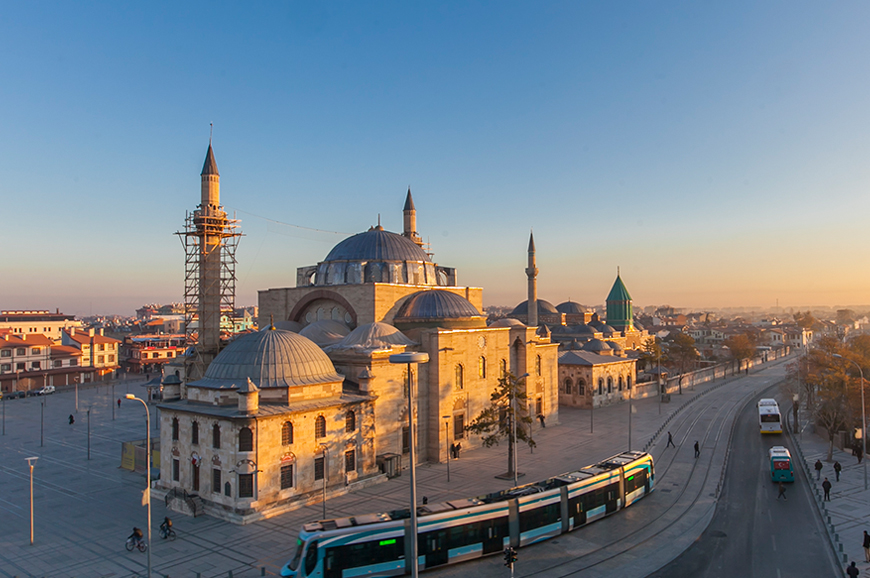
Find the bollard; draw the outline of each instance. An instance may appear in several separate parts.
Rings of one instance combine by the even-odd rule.
[[[233,578],[233,574],[232,570],[229,570],[228,573],[228,578]]]
[[[265,567],[261,567],[261,576],[266,576],[266,569]]]

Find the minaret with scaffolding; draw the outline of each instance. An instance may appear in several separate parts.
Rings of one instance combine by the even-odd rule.
[[[201,175],[201,202],[196,210],[186,214],[184,231],[178,233],[185,250],[185,287],[184,296],[186,331],[186,343],[193,353],[186,358],[186,382],[202,378],[208,366],[221,350],[221,315],[224,310],[232,317],[234,307],[236,279],[236,250],[241,233],[237,219],[227,219],[227,215],[220,203],[220,179],[210,139],[207,153]]]

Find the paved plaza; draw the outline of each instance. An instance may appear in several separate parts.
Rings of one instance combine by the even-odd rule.
[[[79,409],[76,413],[74,392],[66,390],[47,397],[6,401],[5,434],[0,440],[0,577],[129,577],[145,575],[145,553],[125,551],[124,542],[134,526],[145,528],[146,509],[139,504],[145,477],[120,468],[122,442],[145,438],[145,413],[141,403],[125,400],[112,411],[114,401],[128,392],[144,397],[142,382],[129,382],[110,387],[93,387],[79,391]],[[161,501],[153,502],[153,563],[156,576],[179,578],[249,577],[276,574],[292,554],[300,524],[322,517],[322,504],[316,504],[261,522],[242,527],[205,516],[193,518],[171,513],[179,538],[172,543],[160,540],[156,530],[166,511]],[[593,410],[560,409],[560,424],[535,425],[534,436],[538,445],[532,453],[527,446],[519,446],[519,470],[528,473],[519,483],[531,482],[586,465],[622,451],[628,446],[629,403]],[[446,464],[418,466],[418,495],[432,502],[479,495],[508,487],[510,483],[493,477],[506,470],[506,445],[462,452],[460,459],[451,462],[449,483]],[[661,404],[657,398],[635,401],[632,419],[632,449],[641,449],[656,435],[668,417],[706,393],[743,379],[755,389],[767,387],[775,380],[755,378],[778,369],[769,364],[747,376],[684,388],[683,395],[673,394],[670,403]],[[405,476],[327,501],[328,518],[407,507],[409,479]],[[661,557],[672,559],[705,528],[712,510],[710,501],[685,536]],[[29,490],[26,457],[38,456],[34,473],[35,545],[29,544]],[[90,412],[90,457],[88,461],[87,408]],[[660,436],[652,451],[658,457],[664,441]],[[44,411],[43,446],[40,442],[40,415]],[[77,417],[74,425],[67,423],[70,413]],[[846,469],[850,478],[856,476],[851,465]],[[853,541],[858,545],[859,531]]]

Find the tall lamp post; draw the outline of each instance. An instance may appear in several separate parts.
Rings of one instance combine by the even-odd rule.
[[[146,551],[147,555],[147,578],[151,578],[152,575],[151,552],[152,533],[151,528],[151,507],[150,496],[151,474],[151,445],[150,422],[150,412],[147,403],[133,394],[128,393],[124,398],[141,402],[145,408],[146,414],[146,434],[147,438],[146,442],[147,446],[146,459],[146,474],[147,486],[143,498],[147,507],[147,531],[148,547]]]
[[[390,355],[389,360],[392,364],[407,364],[408,408],[410,467],[410,496],[411,506],[410,510],[411,518],[411,533],[413,537],[411,541],[411,578],[418,578],[418,555],[416,493],[415,462],[415,439],[413,413],[413,404],[414,400],[412,384],[411,365],[429,362],[429,355],[425,353],[406,352]]]
[[[29,457],[24,459],[28,462],[30,478],[30,544],[33,545],[34,541],[34,524],[33,491],[33,474],[34,464],[39,457]]]
[[[514,383],[514,387],[511,391],[511,438],[513,450],[512,462],[514,488],[518,485],[518,471],[517,458],[518,450],[517,443],[516,420],[516,413],[515,402],[516,398],[515,387],[519,385],[520,381],[525,379],[531,374],[525,373],[518,377]]]
[[[450,416],[441,416],[445,421],[445,447],[447,451],[447,482],[450,483],[450,464],[451,454],[449,444],[449,422]]]
[[[323,513],[323,520],[326,520],[326,495],[328,472],[328,447],[324,442],[319,444],[322,449],[324,454],[323,475],[322,493]]]
[[[856,362],[839,354],[832,354],[833,357],[845,360],[851,362],[858,368],[861,378],[861,393],[862,415],[862,430],[861,434],[862,446],[862,455],[866,456],[866,420],[864,396],[864,378],[863,371],[860,365]],[[863,465],[864,483],[864,489],[868,490],[867,466],[866,461],[862,460]]]

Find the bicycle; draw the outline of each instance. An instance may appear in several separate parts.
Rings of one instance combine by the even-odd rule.
[[[173,542],[177,537],[175,531],[171,527],[165,530],[162,526],[159,530],[162,539],[168,539]]]
[[[145,541],[141,539],[137,541],[131,537],[127,539],[125,546],[127,551],[133,551],[134,548],[138,548],[140,552],[145,552],[147,548],[147,545]]]

